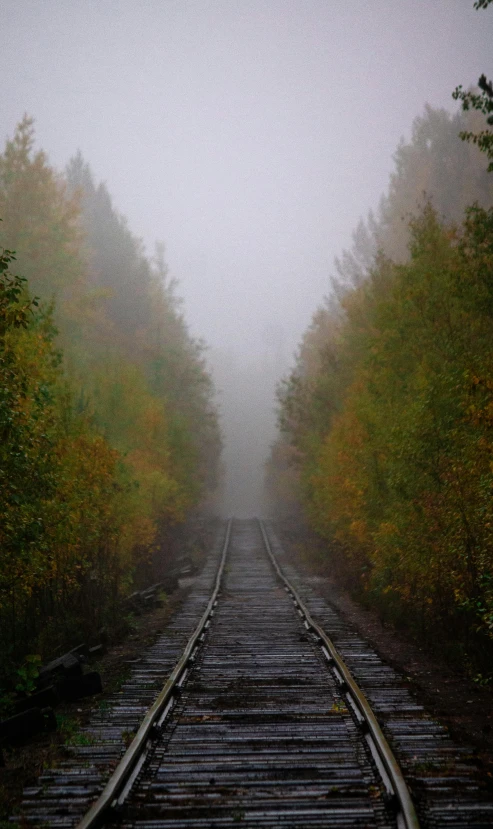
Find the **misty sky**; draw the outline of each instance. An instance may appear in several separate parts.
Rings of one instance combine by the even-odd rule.
[[[234,404],[245,415],[254,366],[265,375],[266,436],[257,440],[258,446],[272,437],[271,397],[277,371],[291,362],[293,350],[327,288],[333,260],[349,242],[358,218],[375,206],[387,186],[393,154],[401,136],[409,137],[412,120],[428,104],[455,109],[450,93],[458,83],[474,83],[483,71],[492,76],[493,11],[474,11],[471,0],[163,0],[0,0],[1,70],[0,140],[10,136],[25,111],[35,117],[38,143],[60,169],[79,147],[98,179],[105,180],[119,210],[127,216],[131,230],[143,238],[151,254],[156,240],[164,240],[171,274],[178,279],[191,331],[211,344],[211,360],[218,363],[218,384],[227,385],[228,368],[248,365],[243,386],[234,391]],[[252,399],[262,408],[258,387]]]

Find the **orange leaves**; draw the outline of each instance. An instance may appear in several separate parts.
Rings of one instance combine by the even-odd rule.
[[[492,246],[493,212],[477,210],[467,219],[459,245],[457,232],[442,228],[430,206],[412,224],[412,255],[409,264],[396,266],[385,260],[344,296],[345,319],[339,318],[338,345],[328,338],[332,354],[330,363],[310,358],[308,383],[302,361],[288,391],[281,399],[285,428],[299,453],[303,494],[313,526],[329,540],[338,539],[346,557],[347,571],[360,580],[363,568],[366,587],[386,606],[410,608],[432,622],[453,618],[457,625],[491,636],[493,629],[493,444],[493,353],[491,343],[493,282],[483,254],[485,245]]]
[[[184,519],[209,486],[213,488],[221,444],[210,376],[205,367],[202,346],[190,337],[161,256],[155,264],[145,257],[141,243],[130,233],[124,219],[114,210],[104,184],[97,188],[80,155],[70,166],[66,181],[49,166],[44,152],[35,152],[32,119],[24,118],[0,158],[0,237],[17,249],[17,265],[46,306],[32,314],[26,280],[5,273],[13,252],[0,256],[0,570],[0,663],[15,639],[36,640],[40,630],[50,631],[46,619],[64,618],[59,630],[70,639],[79,628],[98,630],[117,605],[118,593],[130,586],[136,568],[151,555],[158,530]],[[61,334],[54,329],[53,313]]]

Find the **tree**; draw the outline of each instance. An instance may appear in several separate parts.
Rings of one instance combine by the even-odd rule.
[[[113,337],[120,337],[124,334],[131,339],[147,325],[151,311],[151,276],[149,263],[144,254],[142,243],[130,231],[126,221],[115,208],[105,183],[96,186],[91,170],[80,152],[68,163],[66,177],[70,196],[79,201],[81,208],[80,222],[85,238],[85,256],[88,264],[91,287],[104,290],[106,316],[113,323],[112,330]]]
[[[168,276],[162,247],[158,246],[154,259],[150,260],[145,256],[141,243],[130,232],[125,221],[114,208],[107,189],[104,184],[96,185],[91,171],[80,152],[68,163],[67,174],[70,191],[80,198],[82,209],[81,220],[86,239],[85,245],[93,291],[102,291],[101,300],[104,310],[92,331],[91,344],[93,377],[103,384],[108,383],[108,373],[105,368],[110,353],[112,383],[134,396],[128,385],[131,375],[146,400],[149,393],[162,408],[167,426],[166,446],[168,451],[167,472],[179,486],[183,503],[194,504],[217,484],[218,462],[221,446],[213,384],[205,363],[203,344],[190,337],[176,292],[176,283]],[[110,398],[104,389],[94,389],[94,399],[99,400],[95,415],[107,429],[110,422],[118,430],[118,419],[102,411],[101,404]],[[140,434],[135,430],[126,434],[126,451],[130,451],[134,440],[139,444]],[[122,367],[127,361],[131,363],[130,374],[127,366],[123,368],[121,382],[117,382],[118,366]],[[85,340],[83,360],[90,359]],[[122,412],[128,405],[122,403]],[[131,409],[134,401],[128,400]]]
[[[486,123],[491,126],[493,122],[493,84],[483,73],[478,80],[479,93],[470,90],[466,92],[460,84],[453,93],[454,100],[461,100],[463,110],[467,111],[471,109],[476,110],[486,116]],[[461,131],[460,136],[463,140],[476,144],[481,151],[485,153],[490,162],[488,166],[488,171],[493,172],[493,131],[489,129],[482,129],[479,133],[468,130]],[[493,0],[478,0],[473,6],[477,9],[485,9]]]
[[[333,294],[315,315],[298,352],[295,368],[279,389],[281,437],[273,449],[270,467],[271,494],[285,495],[274,475],[283,475],[291,499],[294,485],[311,525],[328,542],[327,555],[353,588],[356,583],[369,600],[389,612],[421,620],[430,630],[440,624],[456,641],[475,643],[476,656],[491,653],[493,634],[493,515],[491,496],[493,484],[493,355],[490,332],[493,315],[493,189],[477,148],[460,143],[457,125],[475,125],[479,112],[450,114],[429,108],[414,123],[411,141],[398,146],[389,190],[376,214],[353,235],[353,249],[339,260]]]
[[[26,279],[10,274],[8,268],[13,259],[12,252],[3,251],[0,261],[0,543],[2,550],[0,565],[0,643],[4,667],[15,655],[13,648],[21,655],[23,646],[36,640],[38,615],[50,615],[55,606],[62,607],[69,598],[72,608],[87,569],[94,566],[96,552],[109,527],[108,512],[115,500],[114,475],[115,457],[99,436],[92,434],[85,420],[74,413],[67,384],[62,372],[60,354],[54,343],[55,330],[47,312],[36,310],[36,301],[29,298]],[[102,582],[107,584],[111,555],[100,568]],[[109,484],[103,492],[104,480]]]
[[[137,571],[146,568],[153,555],[163,560],[158,533],[183,520],[212,490],[221,446],[211,378],[205,365],[203,347],[189,335],[172,280],[168,278],[162,253],[152,262],[113,206],[105,185],[95,186],[91,171],[80,155],[70,164],[68,183],[50,167],[43,151],[35,152],[33,121],[25,116],[0,158],[0,206],[6,219],[0,226],[0,240],[9,248],[0,254],[0,567],[0,666],[8,670],[15,649],[19,657],[33,647],[46,656],[82,634],[92,635],[115,614],[120,593],[129,589]],[[11,274],[14,243],[19,266],[29,279]],[[31,299],[31,285],[41,300]]]
[[[0,156],[0,215],[3,219],[0,229],[0,244],[7,245],[15,250],[20,269],[30,285],[43,302],[49,302],[56,296],[61,313],[63,305],[67,311],[84,280],[84,266],[80,253],[79,207],[77,197],[69,197],[65,183],[48,164],[48,159],[43,151],[34,152],[34,120],[26,115],[18,126],[12,139],[7,140],[4,152]]]

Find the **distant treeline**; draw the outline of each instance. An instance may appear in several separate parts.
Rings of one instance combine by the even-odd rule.
[[[487,679],[486,655],[493,647],[493,336],[493,180],[477,147],[460,141],[459,132],[480,128],[482,119],[476,111],[452,115],[428,107],[415,121],[411,140],[398,146],[390,187],[377,212],[357,227],[352,248],[339,259],[331,294],[316,313],[299,349],[296,365],[279,390],[281,436],[272,453],[268,471],[270,494],[278,509],[292,510],[300,499],[314,529],[329,542],[327,549],[332,565],[371,602],[385,612],[438,635],[449,644],[458,640]]]
[[[116,210],[104,184],[96,186],[89,167],[78,153],[62,176],[49,166],[45,153],[35,151],[32,119],[25,117],[0,156],[0,458],[0,660],[7,674],[27,650],[45,655],[83,635],[93,635],[115,614],[121,594],[130,589],[135,572],[165,555],[159,544],[167,528],[210,497],[216,486],[221,443],[211,381],[204,362],[202,346],[190,337],[160,251],[151,261]]]

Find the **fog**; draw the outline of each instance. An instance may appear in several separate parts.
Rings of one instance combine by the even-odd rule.
[[[2,32],[0,138],[10,136],[25,111],[36,119],[37,143],[61,171],[79,147],[97,177],[106,182],[116,205],[152,254],[156,239],[164,241],[170,273],[178,282],[191,332],[207,342],[223,417],[226,475],[224,511],[244,515],[262,511],[262,464],[275,433],[275,385],[292,361],[297,343],[328,288],[333,259],[348,245],[359,217],[375,206],[387,186],[393,154],[401,136],[409,136],[413,118],[428,104],[454,109],[451,93],[457,84],[475,82],[482,72],[491,73],[492,13],[475,11],[470,0],[232,0],[0,0],[0,20]]]

